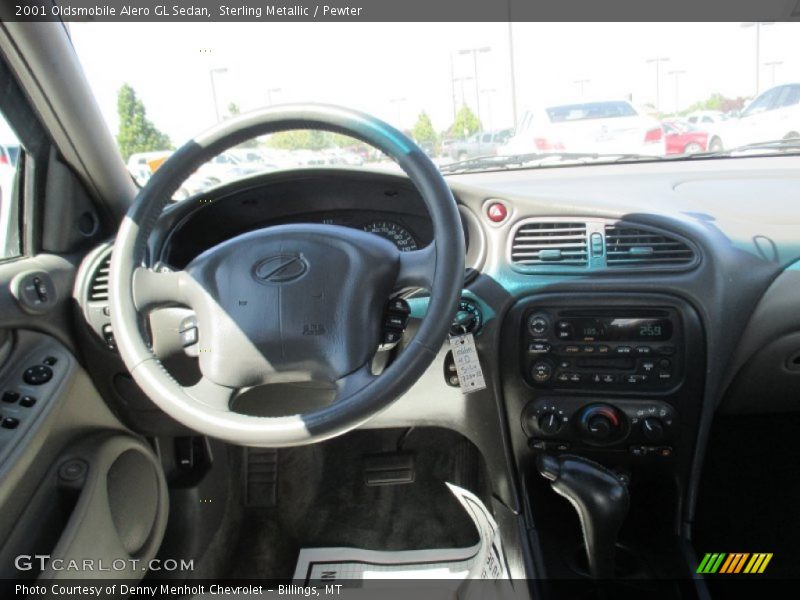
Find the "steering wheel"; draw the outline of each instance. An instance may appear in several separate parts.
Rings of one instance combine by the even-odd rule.
[[[293,105],[269,108],[230,119],[183,145],[160,167],[138,195],[120,226],[113,250],[110,277],[111,320],[119,352],[133,378],[154,403],[179,422],[200,433],[242,445],[275,447],[307,444],[339,435],[360,425],[401,396],[429,367],[446,337],[463,283],[465,250],[462,227],[453,194],[432,161],[411,140],[386,123],[363,113],[327,105]],[[370,233],[338,226],[314,224],[293,224],[264,228],[229,239],[200,254],[183,271],[155,270],[148,260],[147,240],[163,209],[182,182],[201,165],[224,150],[254,137],[294,129],[318,129],[344,134],[370,144],[396,160],[420,192],[432,221],[435,241],[419,251],[402,252],[389,241]],[[140,312],[168,305],[184,305],[196,312],[201,380],[185,388],[170,376],[149,346],[141,329]],[[336,385],[332,403],[304,414],[276,417],[257,417],[232,411],[231,401],[239,391],[263,384],[297,381],[323,381]],[[384,309],[393,291],[410,287],[426,288],[430,293],[427,311],[413,339],[388,367],[376,376],[371,369],[372,359],[382,339]]]

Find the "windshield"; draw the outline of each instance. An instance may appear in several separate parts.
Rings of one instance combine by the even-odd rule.
[[[800,23],[592,23],[438,23],[432,24],[356,23],[70,23],[73,42],[111,131],[116,135],[126,164],[137,181],[143,184],[176,147],[215,123],[264,106],[297,102],[324,102],[362,110],[385,120],[412,137],[444,172],[655,160],[734,156],[742,147],[800,137]],[[344,166],[352,168],[396,168],[390,160],[355,140],[321,132],[299,131],[253,140],[220,156],[198,172],[187,193],[259,172],[308,166]],[[767,144],[753,152],[784,155],[797,146]],[[389,43],[400,36],[408,43]]]

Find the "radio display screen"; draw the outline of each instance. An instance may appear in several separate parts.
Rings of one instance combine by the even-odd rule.
[[[595,318],[582,317],[562,319],[558,324],[561,339],[587,341],[662,341],[670,339],[672,335],[672,322],[666,318]]]

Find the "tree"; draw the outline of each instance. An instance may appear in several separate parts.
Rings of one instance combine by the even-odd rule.
[[[125,161],[134,153],[164,150],[172,150],[172,145],[169,137],[157,129],[153,123],[147,118],[144,103],[137,97],[133,88],[127,83],[122,85],[118,93],[118,99],[119,131],[117,137],[117,142]]]
[[[715,93],[705,100],[697,102],[693,104],[681,113],[686,114],[697,111],[708,110],[727,112],[742,110],[747,100],[743,97],[738,97],[734,99],[725,97],[723,94]]]
[[[422,144],[426,143],[435,144],[437,140],[437,135],[435,131],[431,120],[428,114],[423,110],[419,115],[416,123],[412,129],[412,137],[418,144]]]
[[[480,122],[477,117],[467,105],[463,105],[457,114],[454,121],[449,130],[450,135],[456,138],[464,139],[477,132],[481,129]]]
[[[330,146],[330,141],[324,132],[316,130],[289,130],[271,135],[268,143],[271,147],[290,150],[306,149],[313,150],[319,150]]]

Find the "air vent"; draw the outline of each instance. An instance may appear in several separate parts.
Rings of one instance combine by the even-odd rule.
[[[90,283],[89,290],[89,300],[96,302],[103,302],[108,300],[109,276],[111,254],[109,251],[97,266]]]
[[[511,253],[512,262],[520,265],[533,266],[551,265],[558,266],[583,267],[587,266],[587,235],[585,222],[557,221],[539,220],[525,223],[516,231],[512,244]]]
[[[607,264],[610,267],[667,266],[676,265],[687,265],[693,263],[696,259],[696,253],[688,244],[675,237],[656,230],[647,229],[622,223],[605,226]]]

